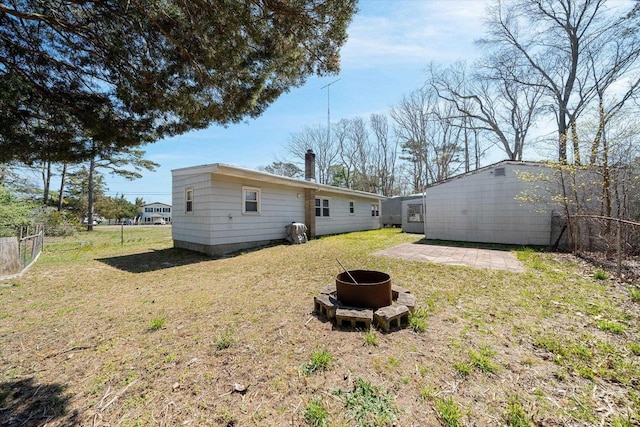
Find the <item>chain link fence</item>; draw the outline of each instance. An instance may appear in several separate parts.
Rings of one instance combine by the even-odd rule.
[[[569,224],[570,244],[573,252],[606,269],[631,278],[640,279],[640,223],[616,218],[594,215],[575,215],[570,218]]]

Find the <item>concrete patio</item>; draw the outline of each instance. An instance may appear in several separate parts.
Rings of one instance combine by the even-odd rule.
[[[512,252],[504,250],[499,250],[483,249],[468,247],[458,247],[410,243],[405,243],[375,253],[372,255],[404,259],[430,262],[442,264],[466,266],[470,266],[478,268],[485,268],[520,273],[525,271],[524,267]]]

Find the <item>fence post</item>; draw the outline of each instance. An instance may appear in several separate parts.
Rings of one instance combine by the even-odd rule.
[[[616,221],[617,227],[617,274],[619,279],[621,276],[621,262],[622,252],[621,231],[621,223],[619,217]]]

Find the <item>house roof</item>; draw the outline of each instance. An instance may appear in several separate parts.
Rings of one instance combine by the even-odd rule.
[[[161,205],[169,207],[171,207],[171,205],[163,203],[158,202],[155,202],[151,203],[147,203],[140,206],[143,207],[154,205]]]
[[[362,197],[379,200],[386,199],[386,196],[367,192],[337,187],[299,179],[275,175],[266,172],[247,169],[218,163],[209,164],[172,170],[172,176],[179,176],[194,175],[206,173],[216,174],[240,178],[251,179],[274,184],[303,189],[314,189],[322,192]]]

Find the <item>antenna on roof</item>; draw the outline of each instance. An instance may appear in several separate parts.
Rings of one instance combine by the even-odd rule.
[[[331,135],[330,114],[330,86],[342,79],[338,79],[322,87],[321,89],[327,88],[327,103],[328,107],[327,110],[328,124],[327,137],[327,141],[330,145],[331,139]]]

